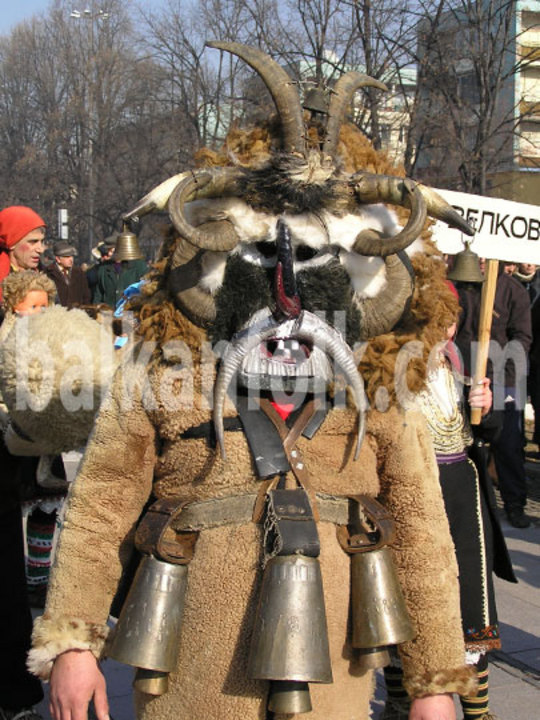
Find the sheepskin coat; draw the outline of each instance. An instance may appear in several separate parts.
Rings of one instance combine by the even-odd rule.
[[[212,420],[207,400],[195,390],[192,403],[181,405],[182,382],[200,389],[205,367],[196,366],[192,375],[180,374],[171,382],[171,368],[162,363],[153,366],[148,381],[127,365],[118,369],[110,393],[99,414],[80,472],[71,490],[44,614],[36,623],[30,661],[32,670],[46,680],[56,656],[69,648],[88,648],[99,658],[107,656],[107,615],[122,572],[130,555],[135,525],[151,493],[157,498],[179,496],[201,500],[257,492],[261,487],[243,431],[225,431],[226,461],[201,437],[181,438],[186,431]],[[400,648],[407,686],[413,696],[444,692],[468,693],[474,685],[465,663],[460,621],[456,562],[441,498],[433,449],[421,414],[392,408],[385,413],[368,412],[367,432],[358,461],[353,460],[356,431],[356,413],[348,409],[331,409],[315,437],[298,441],[315,492],[339,496],[360,494],[379,496],[395,518],[398,532],[393,551],[416,636]],[[136,693],[137,714],[141,720],[252,720],[265,718],[268,682],[249,679],[246,669],[256,604],[261,578],[261,527],[251,521],[201,530],[189,574],[177,669],[170,676],[168,693],[157,698]],[[350,561],[337,542],[335,525],[320,521],[321,562],[334,683],[310,686],[314,711],[308,716],[317,720],[367,720],[373,687],[372,673],[360,671],[348,639]],[[178,393],[177,405],[160,392],[173,386]],[[225,414],[233,418],[237,413],[231,406]],[[131,401],[126,408],[126,388]]]

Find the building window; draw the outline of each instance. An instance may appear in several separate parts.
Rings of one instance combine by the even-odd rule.
[[[380,132],[381,142],[385,145],[389,145],[391,138],[391,126],[387,124],[380,124]]]
[[[470,104],[479,104],[480,92],[476,73],[472,72],[468,72],[458,76],[458,90],[460,98],[464,101]]]

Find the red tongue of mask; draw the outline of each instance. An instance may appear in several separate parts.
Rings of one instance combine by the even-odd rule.
[[[280,404],[274,401],[270,401],[272,405],[276,411],[284,421],[285,421],[296,406],[292,403],[284,403]]]

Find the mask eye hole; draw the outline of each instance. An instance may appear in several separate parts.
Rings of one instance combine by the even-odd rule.
[[[274,242],[270,242],[260,241],[255,244],[256,248],[263,257],[268,259],[274,257],[276,254],[276,245]]]
[[[299,245],[296,249],[296,260],[300,262],[307,261],[311,259],[317,255],[317,250],[307,245]]]

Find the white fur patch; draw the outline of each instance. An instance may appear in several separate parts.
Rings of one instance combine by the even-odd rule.
[[[350,276],[352,285],[355,292],[360,298],[375,297],[383,288],[386,284],[386,272],[384,260],[378,257],[365,257],[353,252],[344,252],[340,254],[340,260]]]
[[[383,259],[376,257],[365,257],[351,251],[358,234],[364,229],[372,229],[389,236],[397,234],[401,229],[394,212],[382,205],[359,206],[358,212],[340,217],[323,211],[318,215],[307,213],[293,215],[286,213],[281,216],[290,228],[293,248],[305,245],[319,251],[331,245],[342,248],[340,261],[349,274],[354,291],[360,298],[376,296],[386,285],[386,272]],[[238,198],[222,198],[197,201],[186,205],[186,217],[191,224],[198,225],[212,220],[227,219],[232,223],[238,235],[240,242],[232,252],[240,254],[245,260],[261,267],[274,267],[276,257],[265,257],[254,245],[258,242],[276,242],[278,217],[255,210]],[[203,260],[201,287],[214,294],[222,286],[227,260],[227,253],[206,253]],[[327,263],[330,257],[323,253],[321,256],[294,264],[296,271]],[[409,256],[423,250],[422,240],[416,240],[407,250]]]
[[[201,288],[213,294],[222,286],[227,261],[228,253],[220,252],[205,252],[201,263],[202,267],[201,280],[200,284]]]

